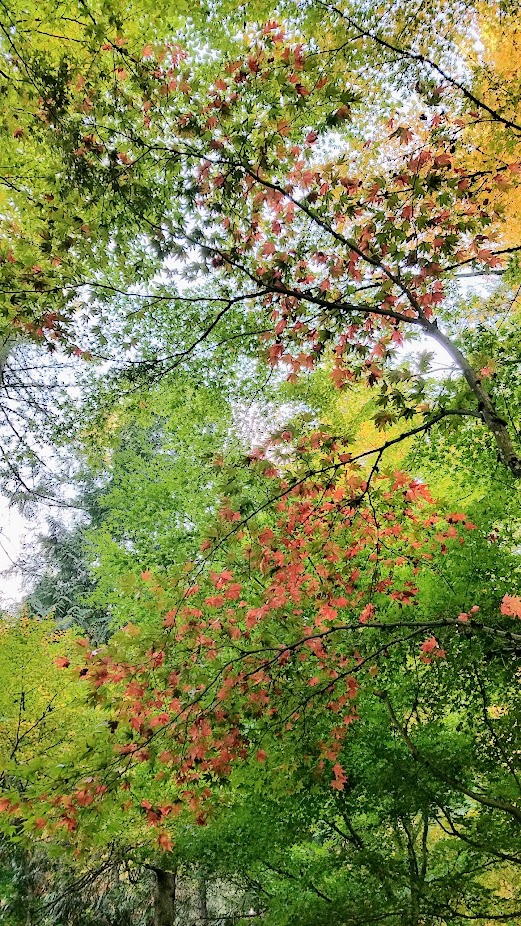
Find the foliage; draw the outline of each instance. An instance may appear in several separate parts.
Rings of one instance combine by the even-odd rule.
[[[14,455],[1,451],[13,498],[32,495],[24,474],[44,471],[34,442],[41,421],[46,444],[66,463],[37,484],[38,497],[55,500],[65,472],[84,520],[54,520],[34,559],[42,577],[28,600],[33,610],[2,622],[0,724],[2,728],[0,918],[18,925],[27,891],[27,922],[172,926],[182,921],[361,926],[520,922],[518,620],[521,616],[519,486],[521,472],[518,310],[519,76],[503,50],[517,46],[516,4],[418,3],[298,3],[238,5],[230,0],[162,10],[145,1],[47,4],[8,3],[0,15],[4,59],[0,79],[6,102],[0,268],[4,417]],[[46,367],[38,386],[15,369],[46,353]],[[63,362],[83,364],[80,386],[54,379]],[[12,426],[26,401],[27,435]]]

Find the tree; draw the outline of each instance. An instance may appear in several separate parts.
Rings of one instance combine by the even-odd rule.
[[[501,459],[516,473],[518,468],[516,446],[478,372],[458,346],[451,304],[442,281],[470,263],[498,266],[503,249],[484,246],[491,232],[497,235],[497,206],[487,207],[496,190],[508,188],[518,168],[516,160],[477,171],[459,163],[458,146],[468,147],[467,116],[458,110],[458,97],[485,111],[506,137],[516,139],[519,127],[437,67],[448,89],[420,85],[424,123],[415,115],[404,126],[397,119],[392,136],[398,143],[386,149],[386,165],[369,158],[365,178],[355,177],[348,163],[361,146],[345,144],[340,154],[317,161],[312,150],[319,135],[329,140],[351,118],[354,103],[361,108],[358,88],[344,90],[345,44],[322,49],[336,62],[325,77],[323,56],[272,22],[265,29],[252,32],[253,57],[235,61],[217,78],[194,72],[194,86],[189,82],[195,56],[175,46],[153,71],[147,61],[155,52],[147,47],[141,71],[120,73],[124,87],[116,92],[114,104],[122,103],[128,124],[124,151],[113,150],[115,126],[109,116],[85,146],[62,152],[79,185],[88,181],[92,204],[104,198],[107,187],[114,190],[113,206],[103,214],[107,232],[140,249],[141,228],[148,228],[162,262],[168,253],[180,257],[186,248],[199,250],[200,266],[231,269],[244,287],[237,296],[228,294],[225,273],[220,294],[209,297],[217,309],[194,342],[177,351],[179,361],[208,337],[231,310],[258,300],[270,311],[275,338],[270,358],[296,364],[293,372],[314,361],[330,343],[337,353],[337,384],[355,374],[380,379],[383,361],[402,338],[404,326],[441,343],[459,369],[473,400],[469,408],[435,409],[433,417],[468,413],[481,418],[494,436]],[[434,66],[421,55],[386,44],[332,7],[325,7],[337,26],[416,65]],[[166,144],[161,140],[164,118],[177,120],[177,136]],[[83,120],[83,85],[80,98],[67,101],[75,119]],[[147,294],[153,299],[174,299],[182,306],[182,297],[159,290]],[[405,395],[398,389],[397,404],[404,414],[412,414]],[[89,282],[96,291],[119,289],[115,283]],[[289,333],[298,353],[284,353]],[[92,103],[87,122],[97,122],[96,104]],[[147,277],[142,259],[132,271]],[[121,165],[114,178],[111,153]],[[441,108],[449,104],[456,111],[452,118]],[[305,242],[309,232],[315,237],[311,250]],[[187,207],[193,217],[188,230],[185,221]],[[108,165],[99,155],[109,149]],[[158,121],[148,114],[158,108]],[[190,87],[190,107],[184,102]],[[128,260],[120,272],[128,274]]]
[[[247,535],[232,498],[222,507],[213,548],[229,537],[221,571],[211,570],[198,586],[157,581],[150,572],[143,575],[144,591],[164,621],[161,635],[155,623],[125,628],[100,655],[90,657],[84,667],[114,729],[115,747],[84,762],[68,799],[59,775],[48,811],[49,827],[60,823],[65,813],[76,833],[91,834],[102,813],[114,826],[124,802],[127,833],[149,832],[168,853],[179,840],[182,859],[186,814],[196,813],[200,824],[215,819],[230,774],[237,790],[264,773],[281,790],[317,783],[320,821],[332,794],[344,795],[357,819],[364,801],[374,809],[383,778],[381,824],[370,817],[357,838],[379,845],[378,827],[395,814],[396,841],[385,850],[395,860],[396,918],[451,915],[465,919],[470,903],[486,911],[490,889],[473,870],[514,863],[518,850],[513,824],[517,821],[515,743],[507,733],[515,712],[511,691],[513,668],[504,660],[520,643],[511,626],[518,598],[507,593],[516,563],[506,543],[499,548],[463,514],[434,512],[426,487],[396,470],[391,477],[372,473],[370,483],[323,433],[312,452],[316,473],[278,491],[278,514],[270,515],[271,505],[249,519]],[[435,847],[443,831],[454,849],[459,882],[457,904],[451,867],[435,877],[436,890],[404,873],[397,879],[423,811],[429,868],[448,856]],[[342,916],[353,916],[361,896],[350,892]],[[375,768],[375,749],[389,751],[388,769]],[[488,601],[482,586],[487,573],[496,576]],[[465,549],[459,545],[457,524],[467,527]],[[379,908],[366,899],[364,916],[375,916]],[[360,854],[361,876],[373,855]],[[105,785],[96,798],[100,771]],[[321,484],[318,469],[329,473]],[[469,869],[463,883],[461,864]],[[473,605],[473,589],[481,604]]]

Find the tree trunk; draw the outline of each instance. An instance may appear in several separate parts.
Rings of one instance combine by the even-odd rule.
[[[154,870],[156,877],[156,886],[154,904],[154,926],[173,926],[174,922],[176,891],[176,873],[155,868]]]
[[[198,879],[197,890],[198,926],[205,926],[208,922],[207,895],[206,881],[203,875],[201,875]]]
[[[521,458],[515,448],[506,423],[499,414],[491,397],[482,384],[481,380],[467,359],[451,340],[451,339],[440,330],[435,322],[426,322],[422,326],[428,335],[436,340],[447,352],[460,368],[470,389],[478,402],[478,409],[483,421],[494,437],[500,459],[516,478],[521,478]]]

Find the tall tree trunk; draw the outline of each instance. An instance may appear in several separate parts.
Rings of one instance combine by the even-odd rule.
[[[491,396],[482,384],[481,379],[475,371],[470,363],[449,337],[439,329],[436,322],[426,321],[422,326],[428,335],[437,341],[447,352],[460,368],[471,391],[477,400],[479,413],[484,423],[493,435],[497,448],[499,458],[516,478],[521,478],[521,458],[515,447],[506,422],[499,413]]]
[[[173,926],[174,922],[176,893],[176,876],[175,872],[166,871],[155,867],[156,885],[154,904],[154,926]]]
[[[206,881],[203,875],[198,876],[197,891],[197,900],[198,926],[205,926],[208,922],[207,895],[207,890]]]

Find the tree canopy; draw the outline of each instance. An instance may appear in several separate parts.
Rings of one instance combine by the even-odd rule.
[[[233,0],[160,8],[148,2],[6,2],[0,4],[0,81],[3,97],[0,239],[1,357],[0,481],[11,502],[38,515],[40,528],[23,555],[28,591],[20,613],[1,620],[0,923],[158,926],[246,924],[252,917],[269,926],[345,926],[521,923],[519,730],[521,401],[519,336],[521,132],[518,3],[508,2],[297,2],[236,4]]]

